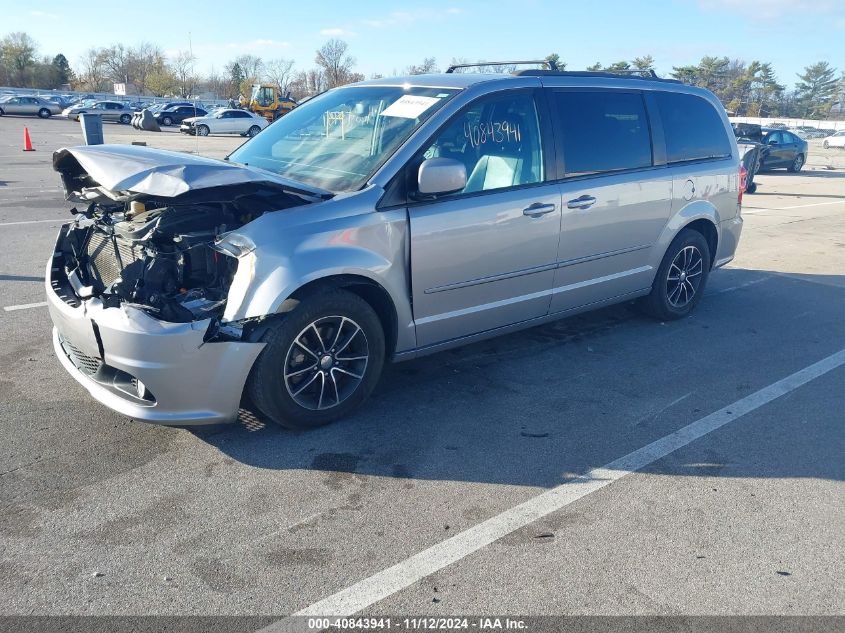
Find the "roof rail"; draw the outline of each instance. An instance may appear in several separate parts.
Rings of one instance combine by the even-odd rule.
[[[445,72],[451,74],[457,69],[464,68],[490,66],[513,65],[544,64],[548,67],[549,71],[557,71],[558,69],[557,63],[552,60],[545,59],[541,60],[515,61],[482,62],[457,64],[450,65]]]
[[[653,69],[631,69],[616,71],[558,71],[538,69],[529,69],[514,72],[513,74],[519,76],[560,76],[583,77],[601,77],[612,78],[625,77],[633,79],[665,82],[674,83],[683,83],[678,80],[674,79],[658,77]]]

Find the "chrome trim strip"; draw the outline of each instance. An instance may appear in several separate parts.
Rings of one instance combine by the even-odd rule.
[[[588,256],[567,260],[559,261],[553,264],[548,264],[480,278],[434,287],[424,290],[424,294],[432,294],[445,291],[458,289],[512,278],[588,262],[646,249],[652,247],[651,243]]]

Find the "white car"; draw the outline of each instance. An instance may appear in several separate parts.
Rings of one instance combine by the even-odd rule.
[[[827,149],[831,147],[845,148],[845,131],[839,131],[831,136],[825,137],[822,144],[824,148]]]
[[[181,133],[193,134],[204,136],[211,134],[238,134],[253,137],[267,126],[268,122],[265,118],[257,116],[246,110],[226,108],[214,111],[203,117],[191,117],[184,120],[180,128]]]

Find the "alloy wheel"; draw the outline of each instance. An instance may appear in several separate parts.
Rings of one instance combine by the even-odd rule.
[[[286,355],[284,366],[284,383],[289,395],[298,405],[310,410],[323,410],[335,407],[351,396],[363,381],[369,359],[369,350],[367,338],[362,328],[352,319],[342,316],[328,316],[316,320],[304,328],[293,341]]]
[[[701,253],[696,246],[689,245],[685,247],[677,253],[668,270],[666,290],[668,302],[673,308],[683,308],[692,301],[699,287],[703,272],[703,259]]]

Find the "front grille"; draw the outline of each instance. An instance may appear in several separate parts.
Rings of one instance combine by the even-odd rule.
[[[93,280],[106,288],[116,281],[121,276],[123,269],[136,261],[143,259],[142,249],[131,245],[111,236],[96,232],[92,232],[86,246],[86,253],[89,258],[89,270]]]
[[[94,375],[104,363],[98,358],[89,356],[85,354],[67,340],[60,336],[59,340],[63,350],[74,366],[86,375]]]

